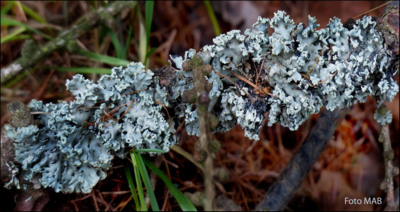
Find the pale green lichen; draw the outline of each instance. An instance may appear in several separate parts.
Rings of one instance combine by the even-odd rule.
[[[318,113],[324,105],[329,110],[348,107],[358,102],[365,102],[368,95],[377,97],[378,106],[387,101],[391,101],[398,91],[398,86],[392,77],[394,71],[389,70],[390,58],[385,48],[382,36],[375,28],[376,23],[368,15],[357,21],[351,29],[344,27],[340,19],[336,18],[331,19],[327,27],[317,30],[316,18],[308,16],[309,22],[308,27],[301,23],[297,25],[282,11],[278,11],[272,19],[259,18],[252,28],[247,30],[242,35],[239,30],[234,30],[213,39],[214,44],[203,47],[198,53],[203,59],[206,64],[211,64],[218,75],[213,72],[208,79],[213,89],[210,98],[213,103],[209,110],[219,117],[220,121],[217,131],[226,131],[230,129],[236,124],[240,124],[245,131],[245,135],[252,139],[258,139],[258,131],[265,119],[263,115],[267,114],[269,126],[277,122],[295,131],[311,114]],[[191,104],[186,104],[187,109],[179,109],[180,117],[190,118],[190,123],[197,123],[193,118],[196,111]],[[269,94],[260,95],[260,91],[236,76],[239,75],[263,89],[268,88]],[[188,133],[197,135],[198,131],[193,124],[186,125]],[[179,61],[172,60],[180,72],[181,63],[191,58],[190,56]],[[268,27],[274,29],[272,34],[268,33]],[[246,95],[243,90],[247,91]]]
[[[167,151],[176,141],[175,130],[184,123],[188,133],[192,135],[200,135],[198,111],[194,103],[199,94],[195,92],[193,79],[194,75],[193,67],[183,67],[184,62],[193,59],[198,53],[197,62],[211,65],[213,70],[205,76],[209,85],[202,84],[209,94],[210,102],[207,109],[220,120],[213,132],[228,131],[237,124],[243,128],[246,136],[252,139],[259,139],[258,132],[263,123],[268,119],[268,125],[279,123],[294,131],[312,114],[318,113],[324,105],[328,110],[347,107],[359,102],[365,102],[368,95],[376,97],[379,107],[386,101],[391,101],[398,91],[398,86],[391,76],[397,71],[391,70],[389,65],[392,59],[388,54],[381,35],[375,28],[376,23],[368,16],[356,21],[352,29],[345,28],[339,18],[332,18],[326,28],[318,29],[315,17],[309,17],[308,27],[301,23],[297,25],[282,11],[278,11],[272,19],[259,18],[252,28],[247,30],[243,34],[237,29],[216,37],[213,45],[205,46],[198,52],[191,48],[183,57],[171,55],[173,76],[162,80],[139,63],[132,63],[126,67],[115,67],[110,75],[105,75],[96,83],[86,79],[81,75],[76,75],[66,83],[68,90],[76,97],[75,101],[45,104],[33,100],[29,106],[32,111],[39,112],[34,118],[38,121],[37,125],[17,126],[6,125],[7,136],[15,141],[16,160],[22,164],[22,171],[26,178],[30,179],[39,177],[42,185],[63,192],[90,192],[97,182],[105,177],[114,155],[124,158],[129,148],[162,150]],[[374,116],[382,125],[391,122],[391,113],[378,114]],[[269,33],[269,28],[273,29],[273,33]]]
[[[124,68],[118,67],[113,69],[111,75],[105,75],[96,83],[86,79],[81,75],[75,75],[72,80],[68,80],[66,84],[69,91],[75,96],[76,100],[69,103],[65,102],[44,104],[40,101],[33,100],[29,106],[30,110],[36,112],[35,119],[39,121],[36,125],[30,125],[23,127],[14,127],[6,124],[6,135],[14,141],[16,160],[22,164],[23,174],[29,180],[39,176],[41,184],[45,187],[52,187],[57,192],[78,192],[89,193],[98,181],[106,177],[106,171],[110,168],[114,153],[120,157],[124,157],[128,148],[161,150],[169,152],[169,147],[175,143],[174,131],[167,122],[161,106],[154,101],[166,102],[166,96],[165,91],[156,86],[152,88],[153,80],[153,74],[150,70],[146,70],[142,64],[133,63]]]

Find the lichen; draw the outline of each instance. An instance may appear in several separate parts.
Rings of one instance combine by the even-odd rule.
[[[319,25],[314,17],[308,16],[308,27],[301,23],[296,25],[285,12],[279,11],[270,19],[260,17],[251,29],[246,30],[243,34],[238,30],[232,30],[213,39],[214,44],[205,46],[197,52],[193,49],[188,50],[184,56],[171,56],[170,73],[163,77],[163,70],[155,70],[156,75],[139,63],[132,63],[125,67],[115,67],[110,75],[102,76],[96,84],[80,75],[76,75],[66,83],[68,89],[75,97],[74,101],[44,104],[34,100],[29,105],[30,110],[35,112],[35,122],[28,125],[6,125],[7,136],[15,141],[16,160],[22,164],[22,171],[27,179],[38,178],[44,187],[52,187],[58,192],[81,192],[88,193],[98,181],[104,178],[114,156],[125,157],[128,149],[150,149],[167,151],[176,141],[175,130],[184,125],[190,135],[200,135],[198,109],[195,103],[200,94],[193,84],[207,91],[209,98],[208,111],[219,120],[213,132],[226,132],[238,124],[243,128],[246,136],[251,139],[259,139],[258,132],[265,121],[270,126],[277,122],[295,131],[312,114],[318,113],[324,106],[329,110],[348,107],[359,102],[365,102],[368,95],[375,97],[379,108],[385,101],[391,101],[399,90],[398,86],[392,78],[394,68],[389,66],[394,58],[390,57],[381,34],[375,28],[376,23],[370,17],[366,16],[359,20],[350,28],[345,27],[338,18],[332,18],[326,28],[317,29]],[[381,125],[391,122],[391,113],[375,113],[375,117]],[[200,62],[205,67],[212,67],[212,71],[195,72],[194,66]],[[205,81],[194,83],[194,74],[201,74]],[[191,59],[193,63],[184,63]]]
[[[385,107],[379,107],[374,114],[374,117],[381,126],[383,126],[391,123],[392,121],[392,114],[390,110]]]
[[[173,130],[168,123],[160,105],[155,101],[167,103],[165,91],[157,86],[153,87],[153,73],[145,69],[143,65],[138,63],[132,63],[125,68],[117,67],[112,70],[112,74],[103,76],[97,83],[84,79],[82,75],[75,75],[72,80],[66,81],[67,88],[77,99],[69,103],[62,101],[57,104],[52,103],[44,104],[40,101],[33,100],[29,105],[30,110],[36,112],[35,118],[37,125],[30,125],[23,127],[16,127],[6,124],[6,135],[14,141],[16,160],[22,164],[23,174],[29,180],[39,176],[41,184],[45,187],[52,187],[57,192],[76,192],[89,193],[98,181],[106,178],[106,172],[110,167],[113,153],[123,158],[127,152],[127,148],[163,150],[168,151],[170,146],[176,142],[173,134]]]
[[[379,32],[375,28],[376,23],[368,15],[357,21],[352,28],[346,28],[339,18],[333,17],[325,28],[317,29],[318,25],[315,17],[308,16],[308,27],[301,23],[296,25],[284,11],[278,11],[272,19],[259,18],[252,29],[248,29],[242,34],[236,29],[213,39],[214,44],[205,46],[197,53],[202,57],[204,62],[213,66],[213,71],[207,78],[212,87],[211,104],[209,111],[219,117],[220,124],[215,131],[226,131],[230,129],[236,124],[240,124],[245,131],[245,135],[252,139],[258,139],[258,131],[265,119],[264,114],[267,115],[269,127],[276,122],[294,131],[312,114],[318,113],[324,105],[328,110],[347,107],[359,102],[365,102],[368,95],[376,97],[379,106],[387,101],[391,101],[398,91],[398,86],[392,78],[393,74],[389,67],[391,59],[384,44],[384,40]],[[189,134],[198,135],[198,130],[195,125],[196,111],[191,104],[186,103],[184,109],[179,110],[191,122],[185,126]],[[173,61],[179,72],[181,65],[187,58]],[[190,73],[186,73],[187,81],[192,80]],[[268,28],[274,29],[272,33],[268,33]]]

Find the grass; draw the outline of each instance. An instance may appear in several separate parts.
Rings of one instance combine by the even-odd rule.
[[[136,189],[135,185],[133,181],[133,179],[130,168],[129,169],[129,164],[125,164],[124,168],[125,170],[126,175],[128,182],[132,195],[136,209],[136,211],[138,211],[140,210],[140,206],[137,193],[136,194]]]
[[[43,37],[48,39],[52,39],[52,37],[28,25],[16,20],[7,18],[6,17],[2,17],[1,20],[1,26],[7,26],[5,27],[12,26],[16,26],[20,27],[18,28],[8,35],[3,38],[1,38],[1,44],[2,44],[8,41],[15,40],[13,37],[18,35],[23,32],[28,31],[34,32],[35,33]],[[18,33],[14,32],[17,31],[18,31]]]
[[[111,74],[111,69],[107,68],[86,67],[85,67],[45,67],[43,68],[49,69],[53,69],[57,71],[64,72],[69,72],[83,74],[94,74],[92,73],[99,74]]]
[[[165,174],[152,163],[141,156],[140,152],[144,152],[165,153],[165,151],[158,150],[144,149],[139,149],[137,150],[132,150],[129,152],[133,167],[134,171],[134,175],[136,186],[133,181],[130,169],[126,164],[125,167],[125,171],[135,204],[136,210],[148,211],[148,209],[146,205],[144,200],[145,194],[143,191],[142,181],[145,186],[147,194],[149,197],[151,207],[153,211],[160,211],[151,183],[146,167],[146,166],[152,171],[160,177],[167,187],[169,191],[177,201],[180,207],[184,211],[196,211],[196,209],[187,197],[171,182]],[[138,188],[136,192],[136,187]]]
[[[179,205],[183,211],[197,211],[197,210],[186,196],[172,183],[164,173],[153,164],[149,161],[145,159],[143,159],[143,160],[147,167],[149,167],[153,172],[157,174],[166,185],[168,189],[177,201]]]
[[[148,211],[146,203],[144,199],[144,194],[142,185],[141,180],[141,176],[140,171],[138,165],[138,163],[135,156],[131,151],[130,154],[130,155],[133,166],[135,179],[138,190],[139,202],[140,207],[139,207],[141,211]]]
[[[157,46],[155,42],[164,43],[163,37],[151,37],[152,21],[160,18],[163,14],[154,14],[154,2],[143,2],[143,15],[134,12],[130,12],[128,21],[123,22],[114,17],[110,17],[110,20],[123,23],[124,29],[122,38],[115,28],[104,25],[99,26],[99,39],[94,39],[91,33],[78,39],[88,50],[81,50],[65,56],[63,50],[55,52],[41,63],[36,64],[27,71],[19,74],[2,85],[2,89],[7,88],[27,90],[35,87],[31,84],[41,84],[39,78],[46,76],[48,69],[52,69],[62,72],[93,74],[108,74],[112,71],[106,67],[126,65],[131,61],[142,61],[148,67],[150,63],[150,57],[156,49],[150,45]],[[182,183],[194,183],[192,187],[184,187],[185,191],[200,190],[202,185],[199,179],[184,179],[188,167],[182,167],[180,162],[192,161],[200,170],[204,166],[196,162],[191,154],[181,150],[177,145],[170,154],[174,156],[178,154],[183,157],[175,157],[176,161],[171,161],[170,167],[175,163],[178,167],[172,173],[172,181],[169,173],[165,171],[168,166],[159,168],[140,154],[144,152],[165,153],[164,151],[147,149],[136,149],[134,154],[129,157],[135,164],[127,163],[124,168],[129,187],[128,196],[119,196],[113,203],[108,196],[104,196],[110,207],[127,202],[135,206],[129,210],[156,210],[163,200],[147,180],[150,172],[156,174],[157,188],[165,185],[171,195],[165,202],[171,202],[175,199],[181,209],[185,211],[197,210],[180,190],[175,179],[179,178],[183,181],[178,185],[185,185]],[[242,205],[246,210],[250,210],[248,204],[255,204],[262,196],[258,195],[260,186],[255,189],[248,186],[253,184],[258,185],[262,179],[253,180],[247,176],[240,174],[248,171],[248,167],[258,161],[272,161],[264,166],[259,170],[251,170],[263,176],[265,169],[270,172],[275,171],[274,167],[283,167],[286,162],[286,158],[276,144],[280,139],[271,140],[270,144],[257,143],[255,149],[244,155],[227,158],[225,153],[218,156],[217,161],[223,161],[224,165],[232,167],[240,167],[230,171],[235,176],[225,188],[229,188],[227,196]],[[59,29],[50,27],[50,23],[62,29],[65,25],[58,26],[53,20],[47,20],[37,12],[35,7],[29,8],[30,4],[20,1],[2,2],[1,13],[1,23],[3,35],[0,40],[5,46],[6,51],[11,49],[10,53],[16,53],[25,39],[32,38],[40,44],[45,40],[53,39],[55,35],[50,29]],[[223,148],[225,152],[231,153],[240,152],[250,148],[248,142],[242,142],[243,138],[237,135],[238,130],[229,132],[234,135],[227,138]],[[221,30],[210,1],[204,1],[204,6],[210,20],[205,25],[200,22],[200,26],[210,28],[212,34],[219,35]],[[52,98],[63,96],[58,90],[52,88],[44,93]],[[282,134],[274,132],[279,126],[268,128],[268,137],[273,139]],[[54,79],[58,80],[55,85],[62,84],[63,78],[72,76],[58,73]],[[19,18],[16,12],[18,6],[28,19],[28,23]],[[9,63],[19,55],[9,54],[4,57],[4,63]],[[179,45],[192,39],[190,31],[185,38],[173,43]],[[102,1],[100,2],[89,2],[96,8],[109,3]],[[60,2],[53,1],[49,3],[49,8],[61,6]],[[72,25],[74,18],[70,15],[63,18]],[[354,127],[351,123],[343,132],[353,132]],[[301,138],[300,133],[292,133],[290,137]],[[328,147],[328,153],[335,151],[335,147]],[[347,156],[340,164],[347,165]],[[360,120],[365,124],[369,125],[372,121]],[[161,32],[153,26],[154,34]],[[186,140],[184,146],[194,145]],[[164,25],[164,29],[170,29],[175,25],[170,26]],[[101,190],[104,186],[98,186],[100,192],[110,192]],[[346,150],[353,151],[352,146],[348,146]],[[152,63],[159,58],[151,57]],[[48,10],[48,14],[54,14],[53,10]],[[75,3],[65,3],[67,7]],[[179,31],[188,27],[178,27]],[[88,208],[93,203],[88,200]],[[171,209],[177,209],[177,205],[173,205]],[[34,26],[41,22],[40,28]],[[187,5],[182,11],[189,10]],[[201,32],[201,36],[205,37],[206,33]],[[49,28],[43,24],[49,22]],[[41,95],[37,98],[45,98],[45,95]],[[97,43],[100,48],[93,48]],[[345,138],[353,138],[350,134]],[[344,143],[353,143],[356,141],[349,141]],[[301,141],[296,139],[296,145]],[[336,169],[341,170],[342,165]],[[150,198],[152,190],[154,195]],[[175,46],[172,50],[179,49]],[[7,93],[2,91],[2,96]],[[117,184],[119,189],[122,184]],[[193,24],[197,20],[189,22]],[[49,87],[55,86],[49,83]],[[113,188],[112,192],[118,191]],[[358,14],[348,15],[350,17]],[[64,11],[68,13],[68,8]],[[204,38],[200,39],[204,43]],[[283,137],[283,142],[287,142]],[[160,31],[164,33],[169,31]],[[257,161],[253,161],[255,157]],[[113,194],[113,198],[117,196]]]
[[[125,66],[129,64],[130,62],[124,59],[122,59],[118,57],[113,57],[105,55],[98,54],[93,52],[83,50],[79,50],[78,53],[79,54],[95,61],[100,62],[106,64],[117,66]]]
[[[221,32],[220,27],[218,23],[218,21],[216,17],[213,9],[211,5],[210,1],[206,0],[204,0],[204,3],[210,19],[216,36],[220,35]]]
[[[108,34],[110,37],[113,45],[116,52],[116,57],[121,59],[125,59],[126,57],[125,50],[126,49],[122,47],[121,43],[118,38],[116,34],[112,29],[108,28]]]

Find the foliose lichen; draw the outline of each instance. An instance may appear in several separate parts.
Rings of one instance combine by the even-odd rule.
[[[244,129],[246,137],[258,140],[258,130],[267,119],[269,127],[276,122],[295,131],[311,114],[318,113],[324,105],[328,110],[347,107],[359,102],[365,102],[368,95],[375,97],[379,108],[385,101],[391,101],[398,91],[398,86],[391,76],[397,72],[390,69],[389,64],[393,58],[389,56],[381,34],[375,28],[376,23],[368,15],[357,21],[352,28],[346,28],[338,18],[332,18],[326,28],[317,29],[316,18],[308,16],[308,27],[301,23],[296,25],[284,11],[278,11],[272,19],[260,17],[251,29],[246,30],[243,35],[239,30],[232,30],[213,39],[214,44],[205,46],[199,51],[191,49],[183,56],[171,56],[173,72],[168,73],[168,77],[162,78],[159,71],[157,76],[139,63],[132,63],[125,67],[115,67],[110,75],[105,75],[96,83],[86,79],[81,75],[76,75],[66,83],[68,89],[76,99],[70,102],[48,103],[33,100],[29,106],[31,111],[36,112],[34,118],[37,123],[22,127],[6,125],[7,136],[15,141],[16,160],[22,164],[23,173],[27,179],[39,178],[43,187],[52,187],[58,192],[81,192],[88,193],[98,181],[104,178],[114,156],[125,157],[128,148],[161,150],[166,151],[176,142],[175,130],[184,125],[189,134],[196,135],[200,134],[196,104],[185,96],[193,89],[193,70],[184,70],[183,63],[198,54],[205,64],[210,64],[214,70],[205,76],[210,100],[208,110],[220,120],[213,132],[225,132],[238,124]],[[391,121],[390,113],[374,115],[382,125]]]
[[[398,86],[392,78],[393,70],[389,70],[390,57],[381,35],[375,28],[376,23],[370,16],[365,16],[356,22],[352,28],[346,28],[338,18],[332,18],[326,28],[317,29],[316,17],[308,16],[308,27],[301,23],[296,25],[284,11],[278,11],[272,19],[259,17],[252,29],[248,29],[242,34],[236,29],[213,39],[214,44],[205,46],[197,53],[202,57],[204,63],[213,65],[213,72],[207,77],[212,89],[211,102],[209,110],[219,118],[219,125],[215,131],[227,131],[238,123],[244,130],[246,136],[252,139],[258,139],[258,130],[267,119],[269,127],[275,123],[279,123],[295,131],[311,114],[318,113],[324,105],[328,110],[347,107],[359,102],[365,102],[368,95],[377,98],[378,107],[386,101],[391,101],[398,91]],[[179,110],[180,117],[185,117],[191,123],[196,123],[196,110],[192,104],[186,104],[184,108]],[[191,57],[172,59],[178,73],[183,72],[180,68],[183,62],[192,58]],[[187,124],[186,128],[189,134],[198,135],[198,129],[192,124]],[[270,27],[274,32],[267,32]],[[185,73],[189,78],[191,74]]]
[[[40,101],[33,100],[29,105],[30,110],[36,112],[35,118],[39,124],[22,127],[17,127],[6,125],[7,136],[14,141],[16,160],[21,163],[25,178],[29,180],[40,175],[40,182],[45,187],[52,187],[57,192],[78,192],[89,193],[98,181],[106,177],[106,171],[110,168],[114,153],[120,157],[124,157],[128,148],[161,150],[168,151],[170,146],[176,142],[173,134],[173,130],[168,123],[162,110],[162,106],[156,102],[166,102],[165,91],[153,85],[153,74],[150,70],[146,70],[141,63],[131,63],[126,68],[118,67],[114,68],[111,75],[105,75],[96,83],[86,79],[81,75],[75,75],[72,80],[66,81],[67,88],[77,99],[68,103],[63,101],[56,104],[52,103],[44,104]]]

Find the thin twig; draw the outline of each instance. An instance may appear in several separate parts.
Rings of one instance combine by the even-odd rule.
[[[387,5],[393,2],[394,1],[391,1],[387,2],[381,5],[370,10],[359,15],[353,17],[353,19],[355,19],[359,17],[375,10],[382,7]]]
[[[244,90],[230,79],[226,76],[221,73],[217,72],[218,71],[213,70],[214,72],[223,77],[233,84],[240,90],[246,93],[252,102],[254,102],[254,100],[250,94],[246,91]]]
[[[169,121],[171,118],[167,109],[165,105],[154,99],[153,100],[153,101],[162,106],[166,112],[168,116]]]
[[[385,211],[394,211],[396,210],[396,206],[394,194],[394,188],[393,179],[394,175],[399,173],[395,173],[395,168],[392,163],[392,161],[394,158],[394,153],[393,151],[390,137],[389,126],[388,124],[385,125],[381,127],[381,132],[379,137],[379,141],[383,143],[383,154],[385,166],[385,182],[384,180],[385,188],[386,193],[387,191],[386,204]],[[382,107],[377,110],[388,110],[386,106],[384,104]]]
[[[173,146],[169,148],[174,151],[187,159],[199,168],[200,170],[204,172],[204,168],[201,164],[194,160],[193,156],[184,150],[180,147],[176,145],[173,145]]]
[[[96,191],[92,190],[91,195],[91,196],[93,200],[96,211],[100,211],[97,203],[97,199],[95,193],[94,192]]]
[[[322,48],[320,53],[317,59],[311,68],[307,73],[306,76],[308,76],[314,68],[318,61],[320,57],[321,56],[324,49],[325,48]]]

